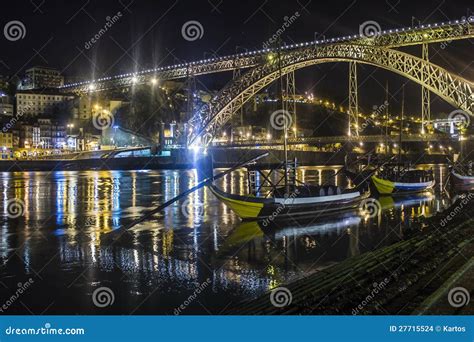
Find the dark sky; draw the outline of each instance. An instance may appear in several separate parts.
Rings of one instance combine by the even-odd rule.
[[[12,20],[17,20],[24,24],[26,32],[25,38],[14,41],[0,38],[0,74],[8,75],[21,74],[25,68],[35,65],[45,65],[61,69],[65,75],[92,78],[145,69],[159,65],[172,64],[176,61],[189,61],[207,56],[232,54],[237,46],[253,49],[258,48],[285,22],[284,17],[299,12],[300,16],[286,31],[282,37],[287,43],[312,40],[316,31],[330,37],[358,33],[360,24],[373,19],[384,29],[411,26],[412,16],[424,23],[432,23],[457,19],[471,14],[469,6],[474,10],[473,2],[465,0],[449,1],[382,0],[378,1],[331,1],[301,0],[286,1],[266,0],[242,1],[215,0],[173,1],[149,0],[91,1],[17,0],[2,3],[2,27]],[[347,93],[347,64],[339,63],[335,65],[321,65],[299,73],[298,88],[300,92],[310,90],[317,95],[330,97],[339,103],[344,103]],[[430,45],[434,62],[469,79],[474,79],[473,63],[474,41],[452,42],[443,50],[439,43]],[[404,81],[401,77],[367,66],[361,66],[359,74],[361,97],[361,106],[369,108],[374,104],[382,104],[383,86],[388,79],[392,89],[397,90]],[[204,30],[202,38],[195,41],[186,41],[181,33],[182,24],[191,20],[199,21]],[[89,49],[85,49],[85,45],[106,23],[106,17],[115,15],[120,11],[123,16]],[[409,106],[415,111],[419,109],[419,86],[410,84],[407,89]],[[223,81],[219,78],[204,77],[201,82],[212,88],[220,86]],[[445,110],[443,106],[434,98],[434,109]],[[420,47],[408,50],[419,55]],[[372,96],[362,95],[365,91]]]

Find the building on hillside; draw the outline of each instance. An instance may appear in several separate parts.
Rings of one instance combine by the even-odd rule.
[[[5,132],[7,133],[0,132],[0,148],[5,149],[9,149],[13,148],[13,134],[10,132]]]
[[[63,125],[57,122],[53,122],[51,126],[51,140],[53,148],[57,149],[61,149],[66,147],[67,142],[66,141],[67,136],[66,131],[66,127]]]
[[[99,102],[93,102],[90,96],[82,96],[75,99],[74,104],[73,115],[74,119],[85,120],[90,120],[96,115],[101,112],[105,111],[114,115],[119,108],[123,106],[126,102],[119,100],[103,100]]]
[[[51,123],[51,119],[47,118],[38,118],[37,122],[39,126],[40,130],[40,146],[47,149],[52,147],[53,146],[52,142],[51,129],[52,124]]]
[[[71,94],[65,94],[53,89],[38,89],[36,90],[26,90],[18,91],[16,95],[16,111],[18,116],[32,117],[36,117],[44,114],[49,115],[67,114],[72,113],[72,107],[75,96]]]
[[[0,115],[11,116],[13,116],[13,105],[8,103],[0,103]]]
[[[79,96],[81,97],[77,97],[74,101],[74,105],[73,114],[74,119],[85,120],[89,120],[91,119],[92,107],[92,101],[91,97],[87,96]]]
[[[44,88],[57,88],[64,85],[64,78],[61,74],[59,70],[53,68],[36,66],[26,70],[23,78],[19,87],[19,89],[24,90]]]
[[[20,146],[20,129],[17,127],[16,127],[11,130],[12,134],[12,140],[13,148],[19,148]]]

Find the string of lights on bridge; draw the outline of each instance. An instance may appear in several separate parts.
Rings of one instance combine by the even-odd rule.
[[[237,54],[207,59],[185,63],[176,64],[142,71],[100,78],[96,80],[72,83],[61,86],[60,89],[65,89],[80,86],[88,85],[89,92],[96,90],[96,83],[111,80],[132,77],[132,83],[137,83],[138,79],[137,76],[157,72],[166,71],[179,68],[186,68],[191,66],[225,60],[240,57],[253,56],[272,52],[275,50],[268,48],[259,50],[249,51]],[[443,28],[441,27],[470,23],[474,23],[474,16],[468,17],[470,18],[432,24],[424,24],[412,27],[383,30],[378,34],[381,36],[403,32],[408,32],[426,29],[429,28]],[[341,37],[305,42],[282,46],[281,48],[287,50],[308,46],[327,44],[350,41],[355,39],[368,38],[362,34]],[[151,81],[153,85],[159,81],[155,77]]]

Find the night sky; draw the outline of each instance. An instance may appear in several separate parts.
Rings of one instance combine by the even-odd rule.
[[[10,41],[1,36],[0,75],[21,75],[27,67],[42,65],[60,69],[67,76],[88,79],[128,72],[214,56],[220,56],[234,53],[237,45],[240,53],[244,48],[257,49],[282,26],[285,16],[293,16],[297,12],[301,15],[283,34],[282,39],[287,43],[313,40],[315,36],[324,34],[326,38],[358,33],[360,24],[373,19],[384,29],[411,26],[412,16],[423,23],[432,23],[452,20],[474,14],[468,8],[474,9],[473,1],[425,1],[403,0],[371,1],[327,1],[305,0],[283,1],[264,0],[244,1],[205,0],[149,1],[131,0],[109,1],[92,1],[17,0],[2,3],[2,27],[12,20],[23,22],[26,32],[24,39]],[[297,73],[299,93],[309,90],[317,96],[327,97],[344,106],[347,96],[347,63],[336,63],[316,66]],[[384,84],[388,79],[393,97],[392,101],[398,103],[400,85],[407,80],[389,72],[365,65],[359,68],[360,106],[366,109],[383,102]],[[473,63],[474,41],[451,42],[443,48],[438,42],[430,45],[432,61],[470,80],[474,79]],[[202,38],[194,41],[188,41],[183,38],[181,31],[183,24],[191,20],[199,21],[204,30]],[[419,85],[408,83],[407,88],[408,111],[419,112],[421,92]],[[228,79],[228,75],[201,77],[201,86],[218,90]],[[120,11],[121,17],[87,50],[85,46],[107,22],[107,16],[112,17]],[[433,112],[452,110],[444,102],[432,96]],[[405,50],[417,55],[421,55],[421,46]]]

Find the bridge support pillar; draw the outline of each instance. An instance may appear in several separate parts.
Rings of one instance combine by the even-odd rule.
[[[237,57],[234,59],[233,80],[234,80],[238,79],[241,75],[241,69],[238,64]],[[244,125],[243,120],[243,106],[240,107],[239,126],[243,127],[242,126]],[[231,130],[232,132],[232,128],[231,126]]]
[[[427,123],[431,121],[430,112],[430,92],[426,87],[422,86],[422,108],[421,112],[422,116],[422,124],[421,133],[425,135],[426,127]],[[422,59],[429,62],[429,51],[427,43],[422,43]],[[422,78],[423,82],[427,82],[427,78],[429,77],[428,72],[424,67],[422,70]]]
[[[196,81],[193,73],[188,69],[187,74],[187,78],[185,83],[186,95],[186,109],[184,121],[182,118],[182,122],[187,123],[183,126],[182,139],[181,137],[182,142],[180,142],[186,146],[188,146],[188,141],[189,129],[196,129],[196,127],[192,127],[192,125],[189,125],[190,119],[194,117],[194,95],[196,88]]]
[[[349,136],[354,135],[358,137],[359,136],[358,115],[358,93],[357,70],[357,64],[354,60],[349,63],[349,105],[348,110],[349,120],[348,134]]]
[[[296,94],[295,77],[294,70],[286,75],[286,102],[284,105],[285,110],[291,115],[293,123],[292,127],[288,127],[296,138],[298,135],[297,117],[296,114]]]

